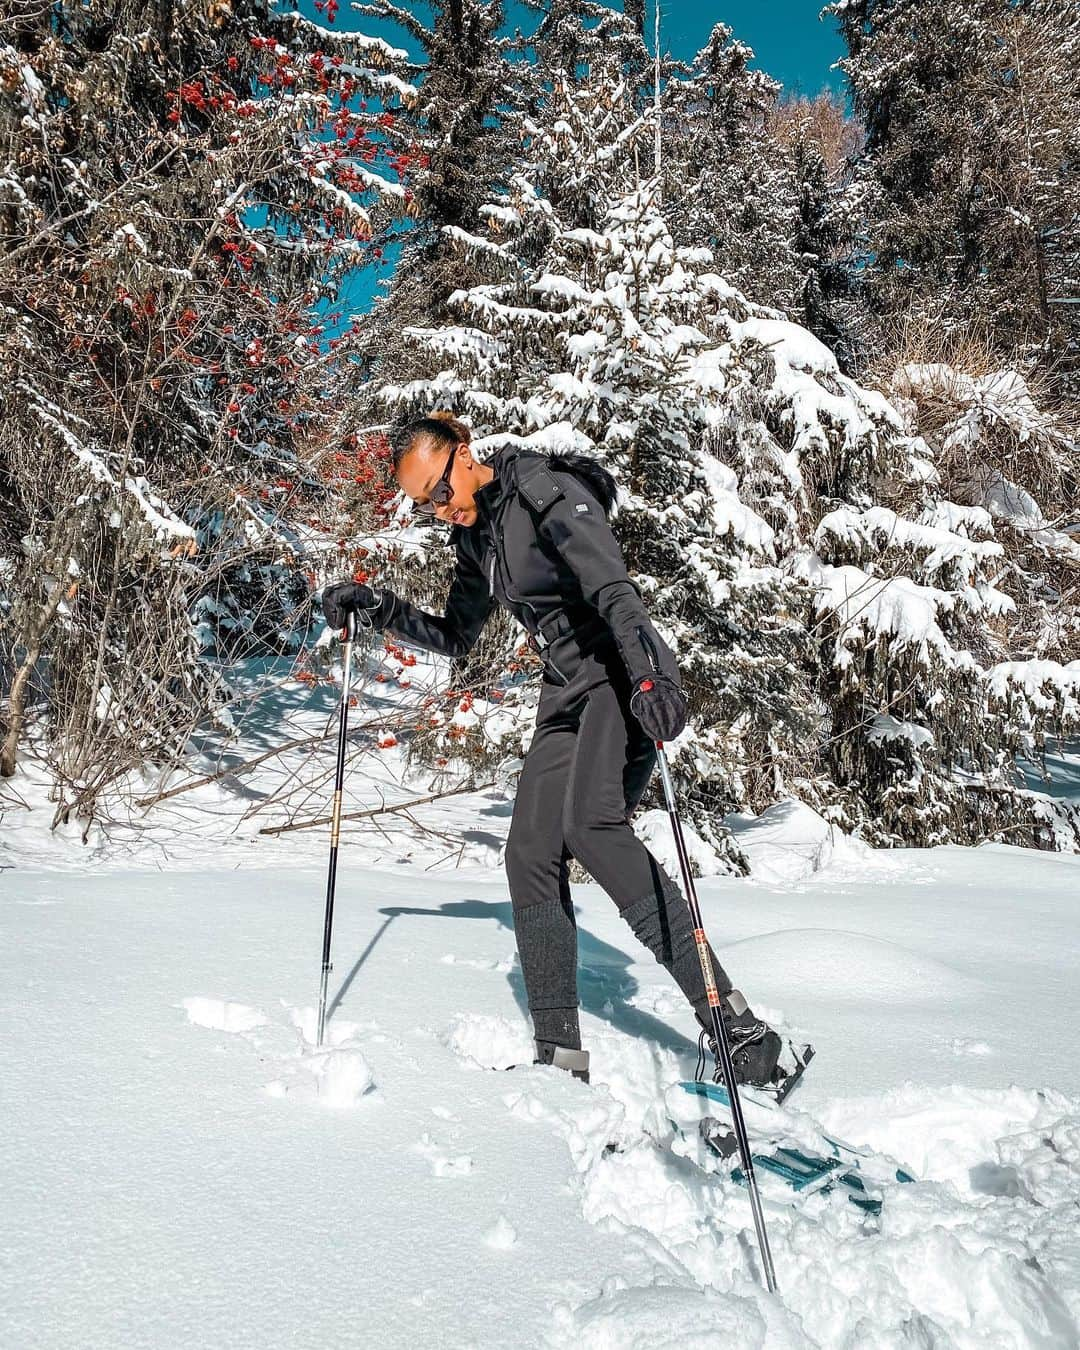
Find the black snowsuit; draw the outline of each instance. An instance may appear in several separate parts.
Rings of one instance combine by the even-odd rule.
[[[705,1025],[710,1025],[707,1001],[687,906],[675,884],[634,833],[629,822],[655,766],[655,747],[628,707],[632,690],[657,670],[679,682],[677,662],[649,619],[608,522],[600,494],[580,475],[537,453],[512,447],[498,451],[488,463],[496,476],[476,493],[477,524],[451,531],[458,559],[443,617],[430,614],[388,592],[384,594],[373,622],[404,641],[457,658],[470,650],[495,604],[503,604],[528,631],[545,664],[535,731],[519,780],[505,857],[521,966],[537,1038],[565,1043],[577,1037],[577,935],[568,877],[568,861],[575,856],[615,902],[637,936],[670,971]],[[713,955],[719,994],[729,993],[731,982]]]

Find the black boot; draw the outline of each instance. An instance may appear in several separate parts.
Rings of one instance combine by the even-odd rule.
[[[737,1083],[750,1086],[773,1087],[778,1082],[778,1062],[783,1046],[780,1036],[752,1012],[740,991],[732,989],[721,1001],[720,1007],[723,1018]],[[722,1082],[722,1075],[711,1025],[704,1027],[703,1034],[716,1066],[712,1081]]]

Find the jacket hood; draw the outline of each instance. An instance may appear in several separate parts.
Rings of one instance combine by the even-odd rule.
[[[505,491],[517,485],[517,472],[527,462],[544,464],[553,469],[570,473],[582,479],[601,503],[607,516],[616,501],[617,482],[604,466],[590,456],[574,452],[559,452],[550,454],[520,446],[503,446],[484,462],[495,471],[496,478],[476,495],[485,494],[490,504],[499,499]]]
[[[612,474],[597,461],[589,456],[573,452],[565,452],[546,456],[550,467],[572,473],[582,479],[602,504],[605,514],[609,514],[616,500],[617,484]]]

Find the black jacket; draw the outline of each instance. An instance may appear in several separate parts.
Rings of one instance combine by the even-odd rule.
[[[567,683],[580,659],[615,641],[632,683],[659,672],[679,683],[678,665],[648,617],[639,593],[629,577],[596,485],[535,451],[511,447],[498,451],[488,463],[496,476],[476,493],[478,520],[473,527],[454,526],[450,535],[458,556],[444,615],[431,614],[389,592],[384,591],[374,623],[407,643],[459,658],[471,649],[494,606],[501,603],[527,630],[544,659],[545,677],[559,684]]]

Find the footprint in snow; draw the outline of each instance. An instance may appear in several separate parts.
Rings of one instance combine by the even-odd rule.
[[[451,1156],[426,1132],[412,1148],[428,1160],[433,1175],[437,1177],[457,1177],[469,1175],[473,1168],[473,1159],[467,1154]]]
[[[486,1246],[495,1250],[510,1250],[516,1245],[518,1240],[516,1231],[504,1216],[500,1216],[496,1223],[484,1234],[483,1241]]]

